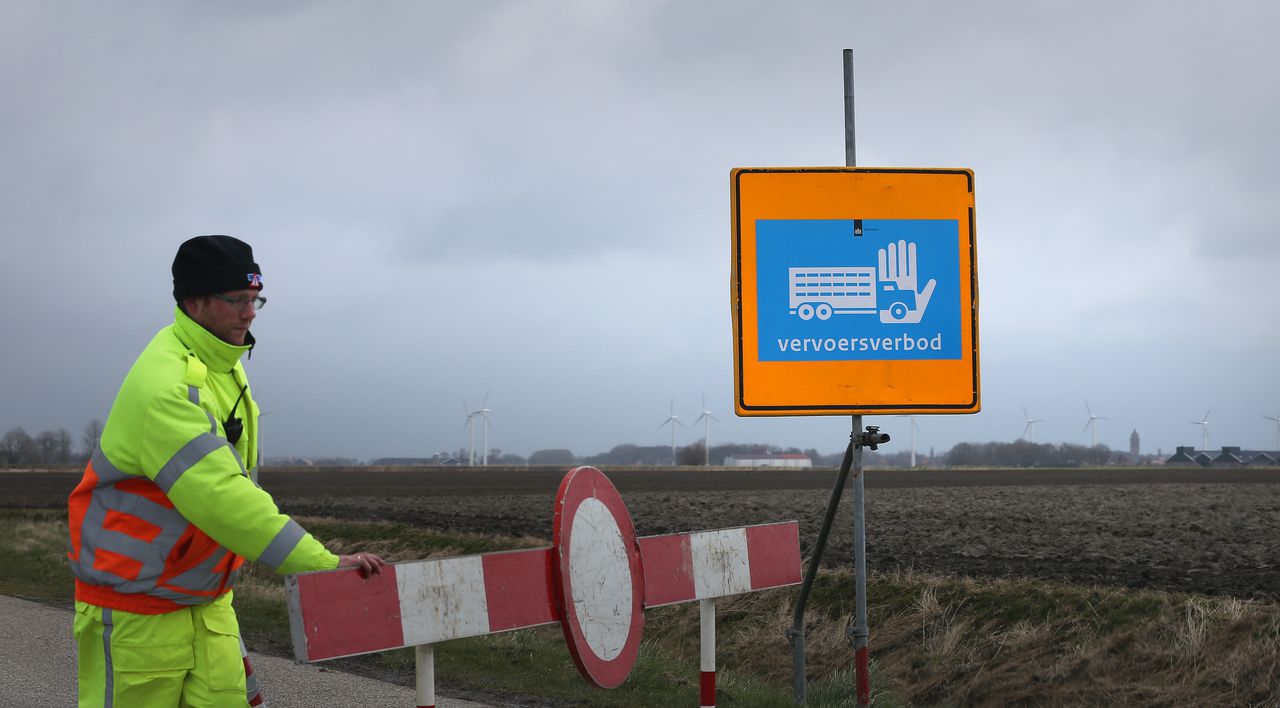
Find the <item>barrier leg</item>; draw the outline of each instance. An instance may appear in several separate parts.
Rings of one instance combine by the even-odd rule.
[[[416,680],[416,700],[418,708],[435,708],[434,673],[434,654],[433,645],[428,644],[415,646]]]
[[[855,623],[850,630],[855,656],[856,707],[868,708],[870,704],[870,679],[869,675],[867,599],[866,576],[864,477],[862,445],[855,445],[853,464],[853,505],[855,572]],[[854,431],[860,431],[862,424],[862,415],[855,415],[853,419]]]
[[[268,708],[264,695],[260,689],[257,677],[251,664],[247,649],[242,637],[240,637],[240,647],[244,669],[246,676],[246,696],[248,705],[254,708]]]
[[[715,626],[715,599],[703,599],[699,601],[700,615],[700,707],[705,708],[714,708],[716,703]]]

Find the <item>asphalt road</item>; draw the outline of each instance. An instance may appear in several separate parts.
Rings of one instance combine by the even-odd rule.
[[[71,611],[0,595],[0,626],[6,627],[0,645],[0,705],[24,708],[63,708],[76,704],[76,662],[71,630]],[[313,708],[317,706],[348,706],[411,707],[417,705],[413,689],[343,672],[328,670],[316,665],[297,665],[291,660],[251,653],[251,660],[270,708]],[[438,708],[485,708],[483,704],[437,697]]]

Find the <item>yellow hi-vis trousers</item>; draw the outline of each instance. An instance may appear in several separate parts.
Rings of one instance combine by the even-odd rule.
[[[240,637],[230,591],[209,603],[158,615],[137,614],[76,602],[74,634],[78,647],[79,708],[242,708],[263,705],[256,687],[256,677],[250,677],[246,688],[247,660]]]

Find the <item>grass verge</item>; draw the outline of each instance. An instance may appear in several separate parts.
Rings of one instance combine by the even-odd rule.
[[[1252,600],[1012,579],[1000,580],[896,572],[868,578],[874,705],[1129,705],[1188,704],[1280,706],[1280,604]],[[623,686],[608,692],[592,689],[577,675],[558,627],[547,627],[442,643],[435,648],[439,692],[505,705],[654,706],[692,704],[698,693],[698,609],[693,603],[646,611],[645,636],[637,666]],[[717,611],[719,706],[789,706],[791,701],[791,651],[782,631],[791,624],[793,588],[722,599]],[[0,510],[0,593],[69,606],[72,583],[65,561],[66,518],[55,510]],[[853,578],[845,571],[820,572],[806,618],[808,706],[852,706],[851,653],[846,633],[853,614]],[[470,534],[444,534],[406,525],[313,518],[299,520],[334,550],[369,549],[396,560],[450,556],[544,545],[542,539]],[[282,580],[262,569],[250,568],[237,588],[235,600],[246,642],[255,650],[291,656]],[[407,684],[413,681],[413,653],[403,649],[339,662],[340,667]]]

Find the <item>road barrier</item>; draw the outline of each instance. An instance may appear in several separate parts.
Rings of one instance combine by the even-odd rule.
[[[715,599],[801,582],[798,522],[788,522],[636,538],[627,509],[609,479],[594,467],[577,467],[566,475],[556,496],[552,547],[391,564],[367,579],[354,568],[298,574],[285,578],[295,659],[303,663],[413,646],[416,650],[418,706],[434,706],[434,645],[442,641],[560,623],[579,672],[590,682],[605,689],[619,685],[630,672],[638,653],[645,608],[694,601],[700,604],[700,705],[715,706]]]

